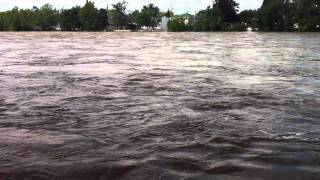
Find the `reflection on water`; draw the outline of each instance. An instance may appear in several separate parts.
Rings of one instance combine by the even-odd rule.
[[[236,179],[300,179],[320,179],[320,34],[249,33],[53,33],[0,33],[0,179],[126,179],[142,180],[209,179],[221,180]]]

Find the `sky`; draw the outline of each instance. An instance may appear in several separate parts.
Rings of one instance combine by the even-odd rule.
[[[184,13],[186,12],[193,13],[199,10],[203,9],[212,3],[212,0],[127,0],[128,4],[128,10],[142,9],[140,8],[146,4],[152,3],[156,5],[163,11],[169,9],[173,9],[174,12],[178,14]],[[3,11],[11,9],[16,6],[20,8],[31,8],[34,6],[41,6],[47,3],[51,4],[58,9],[63,8],[69,8],[76,5],[83,5],[86,0],[0,0],[0,11]],[[258,9],[261,5],[263,0],[236,0],[240,5],[240,11],[247,9]],[[107,3],[110,6],[115,3],[121,0],[90,0],[96,3],[96,7],[106,7]]]

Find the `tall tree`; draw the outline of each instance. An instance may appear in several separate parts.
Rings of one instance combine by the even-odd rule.
[[[265,0],[263,3],[263,4],[260,11],[260,18],[259,29],[265,31],[273,31],[271,30],[279,31],[283,29],[283,25],[282,12],[282,0]]]
[[[52,5],[48,4],[46,4],[40,8],[36,13],[37,22],[36,23],[39,28],[40,26],[40,29],[46,31],[50,30],[54,30],[57,25],[58,25],[59,19],[59,15],[57,10],[53,9]]]
[[[22,31],[23,29],[23,21],[20,15],[19,14],[19,9],[18,7],[14,7],[11,11],[8,12],[10,17],[10,29],[14,31]]]
[[[33,26],[35,22],[34,14],[33,14],[32,10],[28,9],[19,9],[16,7],[9,11],[5,12],[3,18],[3,27],[4,25],[6,30],[23,31],[28,31],[33,30]]]
[[[195,25],[195,30],[198,31],[218,31],[222,30],[224,21],[224,17],[222,13],[215,2],[212,6],[208,6],[207,9],[201,11],[196,15],[198,19],[198,20]]]
[[[110,12],[111,19],[113,26],[114,26],[119,29],[122,29],[127,25],[128,21],[126,13],[127,6],[127,2],[126,1],[122,1],[112,5],[113,9]]]
[[[296,9],[295,8],[297,22],[299,26],[299,30],[302,31],[320,31],[320,4],[319,0],[296,0],[293,2],[297,5],[295,5]]]
[[[154,4],[150,4],[148,5],[143,7],[141,11],[139,20],[140,24],[149,28],[151,27],[153,29],[158,24],[160,15],[160,9],[156,6]]]
[[[95,6],[93,2],[89,1],[87,1],[85,5],[81,8],[80,13],[80,18],[83,29],[83,30],[90,31],[95,31],[99,30],[99,23],[98,18],[99,20],[99,14],[98,10]]]
[[[255,29],[258,28],[258,11],[256,10],[245,10],[243,11],[239,14],[240,22],[245,24],[246,27],[250,27]]]
[[[140,11],[138,10],[136,10],[128,14],[128,18],[130,22],[137,24],[141,26],[140,21],[140,16],[141,18]]]
[[[173,11],[168,9],[163,15],[169,18],[174,16],[174,12]]]
[[[0,12],[0,31],[8,30],[7,20],[8,18],[7,17],[7,13],[5,12]]]
[[[232,23],[237,21],[238,19],[237,13],[238,13],[239,4],[234,0],[216,0],[216,3],[219,9],[224,17],[225,21],[229,23]]]
[[[77,6],[75,7],[73,7],[70,9],[63,10],[61,11],[60,22],[62,30],[70,31],[79,30],[83,27],[82,26],[80,16],[81,7]]]
[[[295,24],[296,20],[295,12],[296,4],[294,3],[290,0],[264,0],[263,4],[260,10],[260,18],[259,29],[265,31],[292,31],[293,29],[293,25]]]
[[[99,10],[98,19],[99,25],[99,29],[102,30],[107,29],[108,24],[109,26],[108,18],[108,14],[107,9],[102,9],[104,8],[100,9]]]

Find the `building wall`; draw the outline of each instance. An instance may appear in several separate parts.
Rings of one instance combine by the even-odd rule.
[[[164,15],[161,19],[161,26],[160,24],[161,30],[166,31],[168,30],[168,26],[169,18],[165,16]]]

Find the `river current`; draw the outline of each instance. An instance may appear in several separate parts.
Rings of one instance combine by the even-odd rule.
[[[0,180],[7,180],[198,180],[320,180],[320,34],[312,33],[255,33],[251,32],[233,33],[99,33],[25,32],[17,33],[1,32],[0,37]]]

